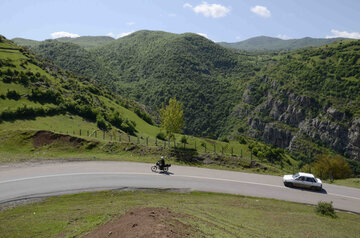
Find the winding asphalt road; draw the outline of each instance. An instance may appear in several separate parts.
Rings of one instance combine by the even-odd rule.
[[[125,162],[96,161],[96,162],[60,162],[38,164],[28,163],[17,165],[0,165],[0,204],[11,202],[24,199],[89,191],[128,188],[145,188],[180,189],[237,194],[260,197],[272,198],[308,204],[315,204],[319,201],[333,201],[334,208],[360,213],[360,189],[324,184],[322,193],[300,189],[288,188],[283,185],[281,177],[219,170],[179,166],[171,166],[169,175],[150,172],[150,164]]]

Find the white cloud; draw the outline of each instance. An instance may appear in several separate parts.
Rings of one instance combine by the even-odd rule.
[[[192,4],[186,3],[182,6],[185,8],[192,8],[194,6],[190,5]]]
[[[185,3],[183,6],[186,8],[191,8],[195,13],[200,14],[198,13],[205,15],[203,16],[217,18],[224,17],[230,12],[230,8],[224,6],[219,4],[208,4],[207,2],[203,2],[203,3],[194,7],[190,4],[189,3]]]
[[[74,33],[64,32],[55,32],[51,33],[52,38],[55,38],[53,39],[58,38],[65,37],[76,38],[81,36],[79,35]]]
[[[264,6],[254,6],[256,7],[252,7],[250,10],[254,13],[264,18],[267,18],[271,16],[271,12]]]
[[[204,33],[195,33],[206,38],[208,38],[208,35]]]
[[[127,25],[131,26],[135,24],[135,22],[128,22]]]
[[[111,32],[106,35],[117,39],[131,34],[135,32],[133,31],[129,31],[131,32],[122,32],[124,33],[115,34],[112,32]]]
[[[333,29],[332,28],[331,33],[334,35],[329,35],[325,37],[327,38],[331,38],[342,37],[347,38],[360,39],[360,32],[354,32],[340,31]]]
[[[291,37],[284,34],[279,34],[275,37],[282,39],[282,40],[286,40],[293,39]]]
[[[237,36],[235,37],[237,40],[241,40],[243,38],[241,36]]]

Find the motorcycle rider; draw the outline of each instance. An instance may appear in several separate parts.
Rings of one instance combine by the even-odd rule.
[[[164,156],[161,156],[161,159],[157,162],[158,166],[159,164],[160,170],[164,170],[165,162]]]

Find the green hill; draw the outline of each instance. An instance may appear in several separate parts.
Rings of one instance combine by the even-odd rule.
[[[114,38],[107,36],[79,36],[81,37],[73,38],[67,37],[63,37],[55,39],[56,41],[60,42],[69,43],[73,43],[85,49],[89,49],[101,46],[107,43],[115,40]],[[23,46],[32,47],[38,46],[40,44],[44,42],[45,41],[38,41],[22,38],[16,38],[12,39],[12,41],[19,45]],[[49,40],[44,40],[47,41]]]
[[[254,37],[243,41],[232,43],[220,42],[219,44],[227,48],[231,48],[240,50],[251,51],[271,51],[286,50],[290,50],[299,49],[307,47],[316,47],[332,43],[338,41],[347,39],[345,38],[332,38],[328,39],[307,37],[299,39],[293,39],[285,40],[277,38],[264,36],[260,36],[258,37]]]
[[[71,43],[62,43],[54,41],[45,41],[31,50],[54,62],[62,68],[86,75],[106,84],[120,94],[145,104],[156,110],[163,102],[167,102],[170,97],[176,96],[179,100],[184,102],[186,126],[185,130],[187,134],[211,136],[215,138],[219,136],[223,129],[223,125],[233,106],[237,95],[236,90],[231,87],[232,83],[231,77],[243,78],[252,73],[253,64],[248,60],[246,55],[237,55],[196,34],[187,33],[181,35],[162,32],[140,31],[89,51],[86,51]]]
[[[78,123],[82,124],[82,128],[94,130],[109,130],[114,129],[134,135],[138,132],[134,120],[139,121],[138,116],[127,109],[142,111],[135,103],[122,98],[108,90],[94,81],[83,76],[75,75],[68,71],[64,71],[57,67],[52,63],[39,58],[33,55],[25,49],[20,48],[13,43],[2,37],[0,39],[0,105],[0,128],[5,129],[51,129],[46,127],[51,125],[53,130],[71,131],[80,129]],[[43,123],[48,126],[40,125],[43,117],[48,118],[44,121],[53,121],[53,124]],[[143,127],[152,126],[145,123]],[[69,122],[68,127],[64,122]],[[153,131],[152,136],[157,134]]]
[[[33,47],[41,43],[41,41],[32,40],[23,38],[13,38],[12,41],[19,45],[29,47]]]
[[[246,135],[289,150],[303,158],[312,158],[317,154],[330,150],[352,158],[359,158],[359,93],[359,62],[358,53],[360,40],[348,40],[333,43],[316,48],[309,48],[286,52],[238,52],[224,48],[205,38],[192,33],[178,34],[149,31],[140,31],[98,47],[89,50],[87,58],[95,59],[98,64],[96,69],[89,63],[81,63],[78,69],[71,68],[70,64],[67,68],[87,75],[102,75],[98,72],[109,73],[103,77],[96,76],[97,82],[103,82],[118,94],[138,101],[156,110],[171,97],[175,96],[185,104],[185,132],[189,134],[217,138],[229,136],[235,138]],[[62,59],[57,64],[64,67],[66,60],[78,59],[82,62],[82,57],[75,54],[73,50],[66,52],[67,57],[62,57],[64,50],[58,50],[53,55],[52,46],[43,51],[38,51],[43,57],[55,60]]]
[[[73,43],[82,47],[82,48],[89,49],[101,46],[107,43],[114,41],[115,39],[111,37],[107,36],[81,36],[79,37],[73,38],[67,37],[57,38],[56,41],[63,42],[68,42]]]

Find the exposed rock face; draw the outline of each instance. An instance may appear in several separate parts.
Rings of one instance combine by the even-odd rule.
[[[306,138],[311,141],[332,149],[341,154],[344,154],[355,159],[360,160],[360,118],[347,119],[344,113],[332,107],[322,107],[315,99],[308,97],[299,95],[289,92],[282,92],[282,98],[276,97],[268,93],[267,100],[255,107],[248,115],[248,123],[249,127],[247,134],[252,137],[257,138],[274,145],[291,150],[301,150],[301,143],[299,138]],[[254,97],[250,97],[253,89],[249,89],[247,94],[243,98],[248,102],[254,104]]]
[[[282,148],[287,148],[289,145],[294,135],[290,132],[289,131],[277,128],[272,124],[266,124],[263,135],[262,134],[262,139],[266,142],[270,144],[272,144]]]

